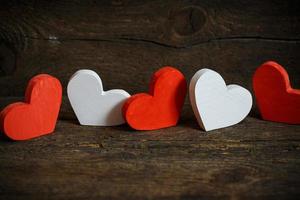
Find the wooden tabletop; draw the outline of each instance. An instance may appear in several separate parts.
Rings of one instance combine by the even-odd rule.
[[[1,199],[126,199],[258,199],[282,199],[299,196],[300,174],[300,126],[296,126],[267,122],[252,117],[248,117],[245,121],[235,126],[206,133],[200,130],[192,116],[187,113],[176,127],[153,131],[138,132],[132,130],[126,125],[115,127],[82,127],[75,121],[59,121],[55,133],[51,135],[23,142],[14,142],[1,139],[0,144],[0,185]]]
[[[233,83],[238,84],[252,91],[252,75],[258,66],[268,60],[275,60],[285,67],[289,75],[293,87],[300,88],[300,5],[296,0],[234,1],[203,0],[199,1],[159,0],[148,0],[132,1],[124,0],[100,1],[88,0],[32,1],[5,0],[0,3],[0,104],[1,109],[10,103],[22,100],[27,83],[35,74],[46,73],[58,77],[64,88],[62,105],[57,126],[54,134],[22,142],[12,142],[0,136],[0,199],[182,199],[296,199],[300,194],[300,126],[262,121],[255,104],[250,115],[238,125],[210,132],[203,132],[198,126],[187,97],[179,126],[155,131],[134,131],[126,125],[114,127],[83,127],[78,124],[66,95],[66,88],[69,78],[76,70],[85,68],[96,71],[101,77],[105,90],[117,88],[125,89],[131,94],[147,91],[151,75],[162,66],[169,65],[179,68],[189,81],[195,72],[204,67],[210,68],[220,73],[228,84]]]

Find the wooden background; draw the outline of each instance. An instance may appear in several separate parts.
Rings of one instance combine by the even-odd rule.
[[[287,68],[293,87],[300,88],[300,5],[296,0],[230,1],[211,0],[187,1],[172,0],[158,1],[138,1],[120,0],[106,1],[84,0],[36,1],[0,0],[0,104],[1,108],[17,100],[22,100],[27,83],[31,77],[39,73],[48,73],[61,79],[66,96],[66,87],[69,77],[78,69],[86,68],[94,70],[101,76],[105,89],[122,88],[133,94],[138,92],[147,91],[150,78],[153,72],[165,65],[170,65],[180,69],[189,80],[198,69],[205,67],[212,68],[222,74],[227,83],[237,83],[252,91],[251,82],[252,75],[258,66],[268,60],[275,60]],[[7,199],[255,199],[292,199],[300,195],[300,127],[261,121],[259,117],[255,104],[250,116],[243,122],[235,126],[206,133],[200,130],[192,112],[187,98],[180,123],[177,127],[147,132],[135,132],[126,125],[115,127],[80,127],[65,95],[56,130],[53,135],[24,142],[11,142],[2,137],[0,141],[0,199]]]

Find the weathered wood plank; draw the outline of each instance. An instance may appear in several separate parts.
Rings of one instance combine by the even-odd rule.
[[[154,44],[146,44],[142,42],[94,42],[68,41],[60,42],[33,40],[32,45],[18,60],[18,68],[12,76],[6,76],[1,78],[1,85],[6,86],[0,91],[1,95],[17,96],[22,95],[27,81],[34,75],[38,73],[49,73],[59,77],[65,87],[68,79],[77,69],[84,68],[90,68],[97,71],[103,79],[106,88],[120,87],[120,85],[131,92],[147,89],[147,86],[152,73],[160,67],[166,65],[172,65],[182,70],[188,80],[197,69],[204,67],[210,67],[218,71],[226,78],[228,82],[235,82],[239,83],[251,89],[251,77],[255,69],[263,62],[270,59],[276,60],[287,68],[290,74],[293,85],[300,86],[299,77],[300,69],[297,57],[299,53],[299,46],[298,42],[282,42],[259,40],[246,40],[240,40],[211,42],[200,45],[196,45],[190,48],[179,50],[158,46]]]
[[[197,199],[201,198],[208,199],[226,198],[249,199],[256,198],[260,199],[271,198],[279,199],[299,196],[300,183],[299,178],[300,156],[300,126],[289,126],[262,121],[249,117],[245,122],[233,127],[211,132],[207,134],[197,129],[187,116],[177,127],[158,131],[140,132],[133,132],[126,126],[106,128],[92,127],[83,127],[76,125],[74,121],[60,121],[54,134],[48,137],[44,137],[25,142],[16,143],[3,140],[0,141],[0,171],[5,172],[0,174],[0,198],[5,199],[14,199],[39,197],[49,199],[62,199],[77,198],[100,199],[114,198],[131,199]]]
[[[0,96],[23,96],[27,83],[31,77],[39,73],[49,73],[59,78],[63,84],[64,90],[64,95],[66,95],[66,87],[70,76],[77,70],[83,68],[88,68],[96,71],[101,77],[104,83],[104,89],[115,88],[123,88],[132,94],[143,91],[147,91],[150,78],[153,72],[163,65],[171,65],[176,67],[182,71],[188,81],[198,69],[205,67],[209,67],[219,72],[225,79],[227,83],[236,83],[252,90],[251,78],[256,68],[265,61],[271,59],[276,60],[288,69],[293,87],[300,88],[300,61],[298,57],[300,50],[299,42],[282,42],[259,40],[236,40],[211,42],[179,50],[136,41],[118,42],[102,42],[68,41],[60,42],[33,40],[32,44],[18,60],[18,65],[17,69],[12,76],[5,76],[0,79],[1,90],[0,91]],[[72,112],[66,98],[63,110]]]
[[[215,0],[211,1],[157,1],[94,1],[90,0],[86,1],[43,1],[28,1],[24,2],[16,1],[9,1],[0,9],[1,23],[1,27],[9,39],[14,36],[21,37],[52,39],[74,39],[93,40],[112,39],[147,40],[165,45],[176,46],[188,46],[195,43],[212,39],[232,37],[268,37],[282,39],[300,39],[298,22],[300,18],[298,14],[300,10],[298,3],[294,0],[290,0],[285,2],[279,1],[222,1]],[[278,29],[284,24],[284,29]]]
[[[211,42],[217,43],[225,41],[227,42],[239,40],[264,40],[278,42],[298,42],[300,38],[298,22],[299,18],[298,14],[300,9],[296,1],[290,1],[283,3],[278,1],[238,2],[230,1],[223,3],[216,1],[204,1],[192,2],[170,1],[159,2],[153,1],[134,2],[118,1],[102,1],[98,2],[90,1],[40,1],[36,2],[30,1],[21,3],[17,1],[9,1],[0,7],[0,28],[1,54],[2,60],[1,67],[4,75],[12,75],[15,68],[19,67],[20,59],[29,51],[35,50],[36,54],[32,62],[39,58],[38,52],[42,51],[34,38],[47,41],[51,46],[46,47],[55,51],[62,41],[71,41],[96,42],[129,43],[133,44],[140,43],[147,46],[152,44],[163,47],[178,48],[204,44]],[[85,65],[92,65],[88,61]],[[66,48],[64,52],[70,52]]]

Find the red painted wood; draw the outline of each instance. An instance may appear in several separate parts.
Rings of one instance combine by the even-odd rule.
[[[289,77],[286,71],[282,66],[275,62],[269,61],[260,66],[256,71],[253,78],[253,88],[255,93],[256,99],[262,118],[266,120],[277,122],[282,122],[292,124],[300,124],[300,89],[292,89],[290,84]]]
[[[1,130],[10,138],[14,140],[25,140],[51,133],[54,131],[59,112],[62,99],[62,87],[58,79],[46,74],[41,74],[32,78],[29,83],[26,90],[24,102],[19,102],[11,104],[4,108],[0,115],[0,120]]]
[[[124,117],[129,125],[134,129],[139,130],[152,130],[164,128],[174,126],[177,124],[184,101],[186,95],[187,87],[186,81],[184,76],[181,72],[176,69],[172,67],[163,67],[154,74],[151,81],[150,86],[149,94],[145,93],[142,93],[134,95],[127,100],[123,107],[123,113]]]

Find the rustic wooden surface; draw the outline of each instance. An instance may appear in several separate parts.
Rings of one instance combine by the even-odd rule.
[[[251,77],[256,67],[267,60],[275,60],[285,66],[290,75],[291,82],[294,87],[300,88],[300,7],[296,0],[282,1],[278,0],[252,1],[219,1],[215,0],[189,1],[170,0],[162,1],[125,1],[120,0],[108,1],[77,0],[45,1],[26,1],[13,0],[0,2],[0,108],[17,100],[21,100],[28,81],[31,77],[39,73],[48,73],[58,77],[64,86],[64,93],[69,78],[77,69],[88,68],[97,71],[103,80],[105,89],[121,87],[131,93],[146,91],[151,74],[161,66],[172,65],[181,70],[189,80],[199,68],[210,67],[223,75],[227,83],[238,83],[252,91]],[[53,135],[24,142],[10,142],[2,135],[0,142],[0,199],[293,199],[300,195],[300,126],[294,126],[261,121],[255,105],[250,117],[236,126],[207,133],[199,130],[188,101],[186,101],[182,119],[177,127],[148,132],[133,132],[127,125],[116,127],[82,127],[78,125],[66,96],[64,96],[59,122]]]

